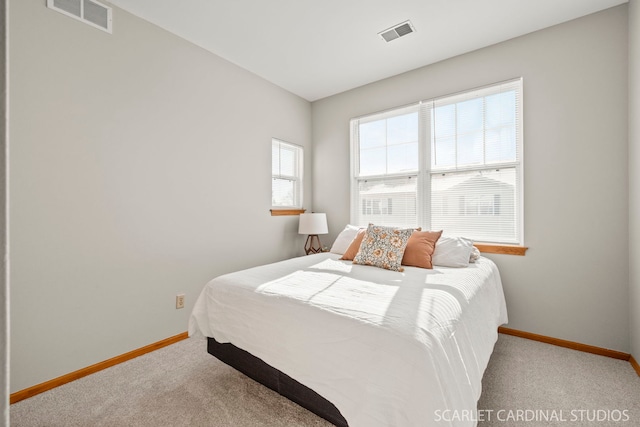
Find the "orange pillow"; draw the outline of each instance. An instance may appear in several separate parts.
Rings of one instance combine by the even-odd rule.
[[[366,228],[358,230],[356,236],[349,246],[348,248],[340,259],[341,260],[353,260],[355,257],[359,249],[365,234]]]
[[[421,268],[432,269],[432,257],[436,243],[442,234],[442,230],[437,232],[429,231],[414,231],[408,241],[402,260],[402,265],[419,267]]]

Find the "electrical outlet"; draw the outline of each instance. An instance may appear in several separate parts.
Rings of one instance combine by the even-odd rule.
[[[184,304],[185,294],[179,294],[177,295],[176,296],[176,309],[180,309],[184,308]]]

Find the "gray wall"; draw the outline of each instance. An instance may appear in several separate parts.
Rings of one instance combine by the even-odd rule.
[[[489,255],[501,269],[512,328],[622,351],[629,351],[628,270],[627,101],[627,6],[623,5],[368,85],[312,103],[314,154],[314,209],[327,213],[333,239],[349,220],[349,118],[520,76],[524,77],[524,111],[525,245],[531,247],[525,256]]]
[[[629,256],[630,268],[630,316],[631,352],[636,360],[640,360],[640,212],[640,5],[639,0],[631,0],[629,4],[629,186],[629,220],[630,228],[629,232],[630,246]]]
[[[6,15],[7,5],[3,0],[0,4],[0,245],[2,257],[0,261],[0,367],[1,371],[0,378],[0,426],[9,426],[9,369],[8,365],[9,359],[9,291],[6,279],[6,159],[7,100],[6,79],[7,73],[7,60],[6,51],[7,35]]]
[[[10,157],[11,345],[11,392],[25,388],[185,331],[193,303],[206,281],[221,273],[303,254],[303,238],[297,235],[297,217],[271,217],[271,137],[275,137],[306,147],[305,207],[311,209],[311,103],[115,7],[112,36],[45,7],[45,0],[20,0],[11,3],[10,20],[10,127],[11,149]],[[186,309],[175,310],[175,294],[186,292]]]

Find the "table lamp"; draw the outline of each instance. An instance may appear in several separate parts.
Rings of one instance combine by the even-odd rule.
[[[325,213],[304,213],[299,215],[299,228],[298,233],[308,235],[304,248],[307,255],[311,253],[318,253],[322,252],[322,248],[318,234],[328,234],[328,229],[326,215]]]

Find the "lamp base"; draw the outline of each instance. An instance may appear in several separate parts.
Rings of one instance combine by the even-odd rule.
[[[320,253],[322,252],[322,247],[319,238],[320,237],[316,234],[312,234],[308,236],[304,247],[306,255]]]

